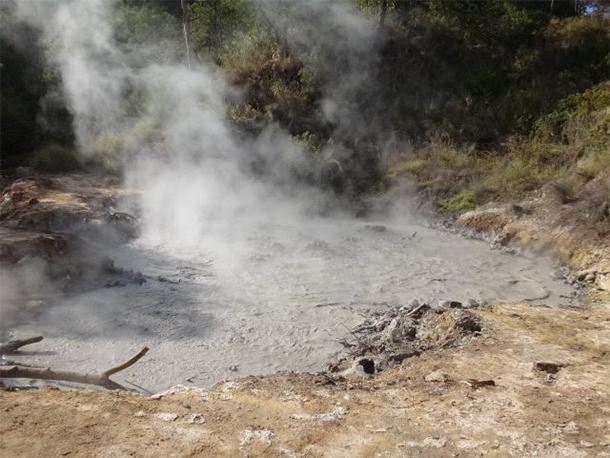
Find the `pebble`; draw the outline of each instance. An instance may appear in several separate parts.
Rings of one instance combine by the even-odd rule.
[[[435,382],[444,383],[452,379],[445,373],[439,370],[438,370],[429,374],[425,377],[425,381],[431,382]]]
[[[155,415],[155,417],[161,420],[169,422],[175,421],[179,416],[179,415],[175,413],[163,412],[164,413],[159,413]]]
[[[349,411],[346,407],[338,406],[331,410],[331,411],[318,414],[293,414],[289,415],[289,418],[294,420],[327,421],[331,421],[339,419]]]
[[[242,447],[248,444],[253,440],[257,440],[261,441],[264,445],[270,445],[272,440],[276,436],[271,430],[265,429],[255,429],[253,430],[244,430],[242,433],[241,445]]]
[[[200,414],[196,413],[191,413],[186,415],[182,418],[188,423],[193,424],[202,424],[206,421],[204,416]]]

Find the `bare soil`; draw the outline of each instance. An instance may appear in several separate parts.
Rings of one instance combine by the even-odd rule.
[[[610,368],[607,363],[610,350],[610,307],[607,302],[582,308],[543,308],[523,303],[475,310],[483,326],[482,335],[464,347],[422,354],[376,376],[280,373],[271,376],[220,383],[208,392],[191,388],[156,400],[134,393],[120,392],[39,390],[0,393],[0,455],[8,457],[248,457],[331,457],[478,456],[595,457],[610,456]],[[199,414],[204,423],[188,423],[189,414]],[[493,386],[476,382],[493,381]]]

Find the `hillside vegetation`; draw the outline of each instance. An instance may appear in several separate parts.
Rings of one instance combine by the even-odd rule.
[[[320,36],[324,13],[299,13],[295,3],[280,1],[256,2],[245,0],[191,0],[188,5],[194,60],[217,65],[239,91],[226,100],[226,115],[244,141],[276,126],[303,143],[312,161],[322,172],[313,177],[309,172],[294,175],[300,179],[314,181],[350,198],[384,191],[394,177],[414,177],[420,190],[442,211],[457,213],[489,201],[518,198],[553,180],[569,195],[576,193],[584,184],[610,171],[609,127],[610,109],[608,6],[604,1],[536,1],[503,0],[487,1],[344,0],[335,3],[352,6],[378,28],[375,36],[357,46],[330,28]],[[3,4],[2,63],[2,161],[5,174],[21,164],[48,171],[71,170],[84,167],[120,174],[119,148],[133,136],[159,142],[163,135],[154,126],[140,125],[118,132],[107,132],[91,145],[85,159],[76,152],[69,108],[61,98],[61,72],[46,58],[53,53],[53,44],[42,41],[38,31],[11,19],[11,4]],[[158,63],[184,62],[181,2],[142,0],[116,3],[117,42],[126,46],[147,46],[147,58]],[[343,92],[346,109],[336,118],[323,115],[330,93]],[[325,164],[336,159],[341,165],[341,183],[324,183]],[[146,104],[146,94],[135,92],[126,97],[124,111],[136,113]],[[19,46],[11,39],[16,33],[22,37]]]

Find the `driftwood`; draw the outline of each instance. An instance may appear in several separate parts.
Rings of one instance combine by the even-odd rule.
[[[16,340],[10,341],[4,344],[0,344],[0,355],[5,354],[11,353],[15,351],[23,346],[39,342],[43,340],[42,335],[33,337],[21,340]]]
[[[110,390],[127,390],[126,388],[110,379],[110,376],[127,368],[134,364],[147,353],[149,347],[143,347],[139,352],[126,361],[120,364],[110,368],[103,372],[98,374],[94,373],[81,373],[66,371],[56,371],[49,368],[36,368],[19,366],[15,365],[9,366],[0,366],[0,378],[25,378],[63,381],[100,386]]]

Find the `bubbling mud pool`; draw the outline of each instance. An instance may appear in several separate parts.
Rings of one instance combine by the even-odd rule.
[[[101,371],[129,357],[145,344],[151,351],[137,364],[113,377],[118,383],[131,382],[154,392],[179,384],[207,387],[221,380],[246,375],[263,375],[280,370],[319,371],[344,350],[339,341],[370,312],[408,303],[415,299],[430,302],[449,300],[497,303],[526,300],[549,305],[568,304],[575,300],[573,288],[558,275],[556,267],[550,259],[492,251],[486,242],[408,222],[376,223],[348,220],[316,220],[294,226],[266,225],[251,228],[249,232],[227,230],[203,239],[196,248],[182,249],[165,244],[155,245],[142,239],[108,253],[118,266],[143,273],[144,283],[96,290],[74,296],[46,309],[35,321],[18,325],[12,335],[45,335],[37,350],[10,357],[19,363],[80,371]]]

